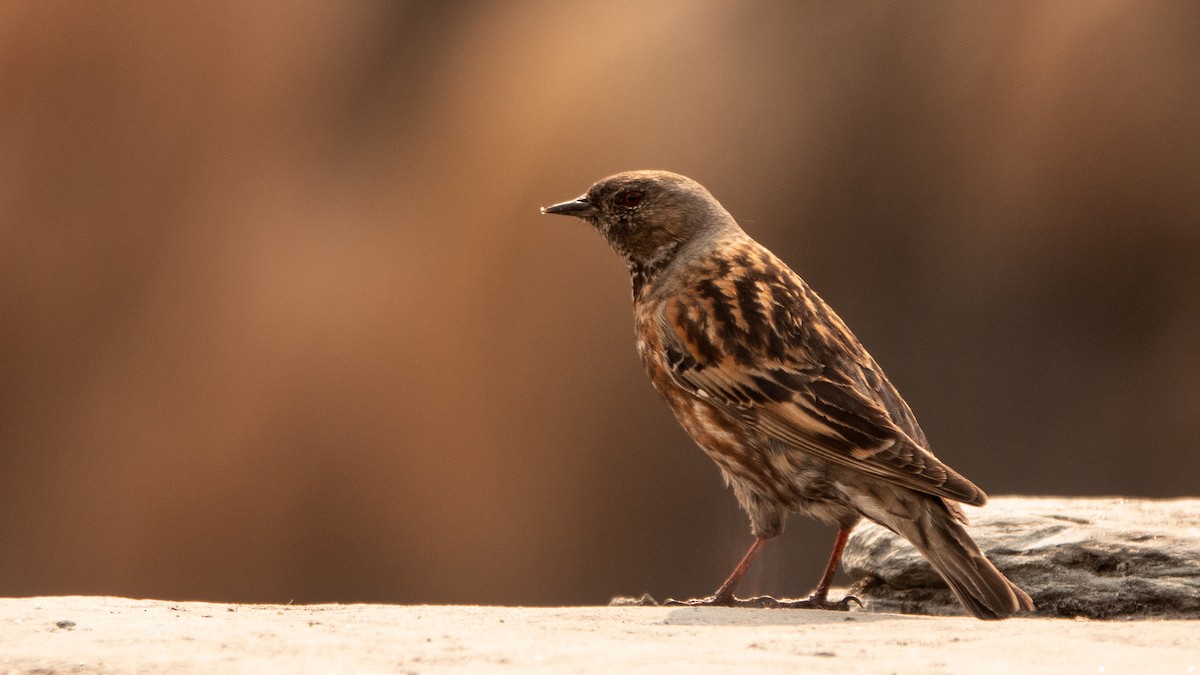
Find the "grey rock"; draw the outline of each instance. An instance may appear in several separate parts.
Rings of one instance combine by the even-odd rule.
[[[1033,597],[1039,615],[1102,619],[1121,618],[1200,618],[1200,499],[1155,500],[1114,498],[1039,498],[1007,497],[991,499],[985,508],[967,510],[972,523],[968,531],[996,566]],[[965,615],[941,579],[908,542],[879,526],[865,522],[851,534],[843,559],[843,568],[859,582],[852,591],[869,610],[942,615]]]

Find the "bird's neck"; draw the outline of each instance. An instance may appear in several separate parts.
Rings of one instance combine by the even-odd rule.
[[[680,246],[680,242],[676,240],[666,242],[654,250],[650,256],[640,256],[636,258],[629,255],[623,255],[631,276],[632,295],[635,302],[645,295],[653,285],[660,273],[674,258]]]

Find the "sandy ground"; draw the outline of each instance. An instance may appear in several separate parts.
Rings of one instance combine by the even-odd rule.
[[[540,670],[559,672],[645,671],[863,673],[1192,673],[1200,670],[1200,621],[1099,622],[1078,620],[1020,619],[989,623],[972,619],[796,610],[626,607],[527,608],[462,606],[322,605],[302,606],[212,604],[98,597],[0,598],[0,673],[153,672],[417,673]]]

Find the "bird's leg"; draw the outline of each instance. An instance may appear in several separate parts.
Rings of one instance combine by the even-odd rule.
[[[810,608],[840,610],[844,611],[849,609],[850,601],[862,607],[862,603],[855,596],[848,596],[837,602],[830,602],[827,597],[850,533],[850,528],[840,528],[835,543],[824,572],[817,586],[808,599],[795,601],[780,601],[777,606],[792,608]]]
[[[838,533],[825,570],[819,582],[810,599],[825,602],[839,563],[850,533],[850,529],[842,528]]]
[[[764,538],[756,538],[742,559],[714,595],[715,604],[731,604],[736,600],[733,594],[736,587],[748,570],[751,564],[768,540]]]
[[[664,605],[705,606],[723,606],[820,609],[847,611],[851,602],[861,606],[861,602],[853,596],[848,596],[837,602],[828,601],[828,593],[850,533],[850,528],[844,528],[839,530],[835,543],[824,572],[816,588],[809,598],[802,600],[780,600],[770,596],[760,596],[752,598],[742,599],[734,597],[734,590],[748,570],[751,564],[768,540],[764,538],[757,539],[715,594],[706,598],[693,599],[685,601],[667,600]]]
[[[715,594],[706,598],[693,599],[685,601],[668,600],[663,604],[670,605],[703,606],[736,606],[740,605],[761,606],[752,600],[740,600],[734,597],[734,590],[749,569],[750,565],[769,539],[757,537],[747,552]]]

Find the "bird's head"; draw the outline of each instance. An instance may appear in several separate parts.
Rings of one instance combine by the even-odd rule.
[[[576,199],[542,208],[542,213],[574,216],[592,224],[624,259],[632,271],[653,267],[660,268],[672,259],[676,252],[691,241],[719,234],[724,228],[737,227],[731,216],[703,186],[687,177],[664,171],[632,171],[614,175],[597,182],[583,195]]]

